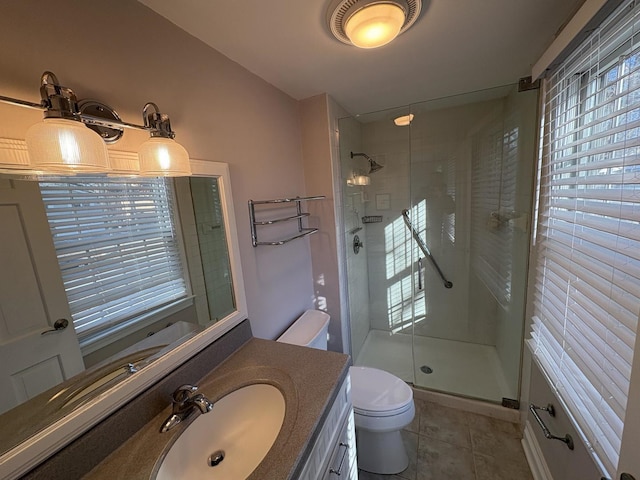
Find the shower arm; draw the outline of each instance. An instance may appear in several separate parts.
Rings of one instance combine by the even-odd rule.
[[[406,209],[402,211],[402,214],[405,224],[411,233],[413,237],[416,241],[418,245],[425,255],[431,262],[443,281],[444,287],[450,289],[454,285],[446,278],[430,251],[418,233],[414,228],[410,220],[409,215],[409,211]]]

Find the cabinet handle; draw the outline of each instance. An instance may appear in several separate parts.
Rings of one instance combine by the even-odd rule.
[[[339,476],[341,476],[343,466],[346,455],[350,447],[347,443],[340,442],[339,446],[341,447],[345,447],[339,466],[337,470],[330,468],[330,473]]]

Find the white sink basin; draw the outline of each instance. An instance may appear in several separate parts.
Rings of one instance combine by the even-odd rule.
[[[276,439],[283,423],[285,412],[285,400],[280,390],[269,384],[253,384],[234,391],[216,402],[212,411],[198,416],[178,438],[162,461],[156,477],[157,480],[196,479],[213,479],[238,480],[247,478],[264,458]],[[223,452],[224,459],[215,466],[210,466],[209,458],[217,452]]]

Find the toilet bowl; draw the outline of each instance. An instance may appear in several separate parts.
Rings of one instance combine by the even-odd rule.
[[[368,367],[350,367],[352,398],[356,431],[357,462],[360,469],[379,474],[396,474],[406,469],[409,461],[400,433],[401,429],[410,424],[416,414],[412,390],[405,382],[388,372]],[[288,343],[326,350],[329,315],[324,312],[309,309],[300,317],[277,339],[281,342]]]
[[[401,472],[407,468],[409,461],[401,436],[400,431],[411,423],[415,415],[415,408],[412,390],[405,382],[388,372],[370,367],[350,367],[356,433],[356,439],[359,468],[373,473],[384,474],[393,474]]]

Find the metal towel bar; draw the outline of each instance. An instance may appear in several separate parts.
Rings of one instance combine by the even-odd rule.
[[[552,434],[538,414],[536,410],[546,411],[550,416],[555,417],[555,410],[552,404],[549,404],[545,407],[539,407],[533,404],[530,404],[529,409],[530,411],[541,428],[546,439],[558,440],[565,443],[570,450],[574,450],[574,443],[572,437],[567,433],[564,437],[559,437]]]
[[[444,275],[439,266],[434,258],[431,254],[428,248],[418,233],[413,227],[409,217],[409,212],[406,208],[402,213],[405,224],[418,244],[421,250],[422,250],[426,257],[428,257],[440,276],[443,281],[445,288],[452,288],[453,283],[448,280]]]
[[[306,212],[302,212],[301,205],[301,201],[317,200],[324,199],[326,196],[313,196],[309,197],[301,197],[254,201],[249,199],[248,203],[250,218],[250,225],[253,247],[260,245],[283,245],[293,240],[313,234],[317,232],[318,228],[306,228],[303,226],[302,219],[310,215]],[[290,221],[297,220],[299,233],[284,239],[276,241],[262,242],[258,241],[257,226],[271,225],[282,222]],[[295,203],[296,210],[296,214],[278,218],[257,221],[255,217],[255,205],[274,204],[283,204],[285,203]]]

